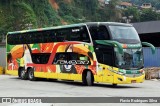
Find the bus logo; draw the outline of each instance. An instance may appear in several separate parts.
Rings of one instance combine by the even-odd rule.
[[[65,65],[78,65],[76,64],[81,65],[88,65],[89,63],[89,61],[83,60],[68,60],[70,61],[64,60],[56,60],[58,61],[54,63],[56,64]]]

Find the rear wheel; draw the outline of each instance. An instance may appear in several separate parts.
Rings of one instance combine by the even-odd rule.
[[[25,68],[21,68],[19,76],[22,80],[26,80],[27,78],[27,71],[26,73]]]
[[[19,67],[18,72],[18,77],[21,78],[21,69],[22,71],[24,67]]]
[[[34,71],[33,68],[29,68],[31,69],[28,69],[28,79],[31,81],[35,81],[36,79],[34,75]]]

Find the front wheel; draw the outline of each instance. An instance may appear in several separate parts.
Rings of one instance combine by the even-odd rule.
[[[34,75],[34,71],[33,68],[30,68],[28,71],[28,77],[30,81],[35,81],[36,79]]]
[[[91,71],[87,71],[86,76],[86,82],[88,86],[92,86],[93,84],[93,77]]]

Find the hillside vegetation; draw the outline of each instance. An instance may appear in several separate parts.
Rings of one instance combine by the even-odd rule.
[[[5,34],[9,31],[13,31],[22,30],[30,28],[35,28],[46,27],[55,26],[63,24],[77,23],[89,21],[114,21],[118,20],[119,11],[115,9],[115,6],[118,0],[111,0],[110,5],[104,8],[99,5],[98,0],[0,0],[0,35]]]
[[[154,12],[151,11],[153,10],[148,10],[140,12],[139,11],[138,9],[133,7],[123,10],[116,8],[117,4],[121,1],[119,0],[110,0],[109,4],[102,7],[98,1],[99,0],[0,0],[0,39],[2,39],[2,35],[4,35],[8,32],[11,31],[15,31],[34,28],[38,28],[54,26],[65,24],[79,23],[93,21],[116,21],[120,22],[122,20],[122,16],[126,16],[133,15],[134,17],[131,22],[147,21],[152,20],[156,20],[160,19],[160,15],[158,15]],[[137,0],[132,0],[136,3]]]

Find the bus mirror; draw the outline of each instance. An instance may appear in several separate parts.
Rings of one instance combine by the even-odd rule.
[[[109,45],[115,47],[119,48],[118,49],[118,52],[121,54],[123,54],[123,49],[122,45],[118,42],[117,41],[103,40],[96,40],[96,43],[105,45]]]
[[[152,53],[153,54],[155,54],[156,49],[155,49],[154,45],[153,45],[150,43],[146,42],[142,42],[142,46],[143,45],[150,47],[151,47]]]

